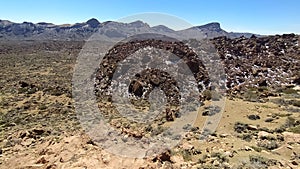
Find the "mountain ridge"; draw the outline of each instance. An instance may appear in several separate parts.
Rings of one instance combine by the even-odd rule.
[[[87,40],[91,35],[99,30],[105,35],[109,37],[118,38],[124,38],[140,33],[155,33],[169,35],[173,37],[183,37],[183,39],[187,39],[196,37],[205,38],[213,38],[221,36],[225,36],[230,38],[234,38],[242,36],[250,37],[254,34],[250,33],[228,32],[222,29],[220,23],[216,22],[212,22],[204,25],[196,26],[182,30],[176,31],[164,25],[151,26],[144,22],[139,20],[129,23],[125,23],[112,21],[100,22],[96,18],[92,18],[87,21],[79,23],[71,24],[65,24],[57,25],[52,23],[44,22],[33,23],[31,22],[16,23],[8,20],[0,20],[0,39],[11,40]]]

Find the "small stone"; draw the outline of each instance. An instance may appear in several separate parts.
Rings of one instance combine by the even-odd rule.
[[[253,120],[257,120],[261,118],[259,117],[261,116],[252,114],[247,116],[249,118],[247,119]]]
[[[158,159],[161,161],[167,161],[171,162],[170,157],[171,159],[171,156],[170,151],[167,151],[159,155]]]
[[[224,138],[228,136],[230,134],[227,134],[223,133],[219,135],[221,138]]]
[[[232,167],[229,163],[225,162],[223,162],[222,165],[226,168],[232,168]]]
[[[132,82],[129,87],[129,93],[133,93],[136,97],[137,96],[141,97],[143,94],[143,86],[141,82],[135,80],[135,81]]]
[[[185,134],[186,139],[187,138],[190,138],[194,136],[194,133],[193,132],[189,132]]]
[[[46,132],[44,129],[38,129],[36,128],[32,130],[32,133],[35,135],[41,135]]]
[[[271,133],[269,133],[265,131],[261,131],[259,132],[258,133],[258,138],[266,138],[271,135],[269,134]]]
[[[162,168],[171,168],[169,169],[174,168],[171,166],[173,166],[171,162],[167,161],[165,161],[162,166]]]
[[[295,165],[299,165],[298,164],[294,159],[291,163],[291,164]]]
[[[202,111],[202,116],[209,116],[210,112],[211,111],[207,110],[203,112]]]
[[[218,160],[214,160],[213,163],[214,166],[219,166],[220,164],[220,162]]]
[[[290,145],[288,145],[287,148],[292,150],[294,148]]]
[[[108,164],[110,162],[110,158],[109,154],[104,154],[102,157],[102,159],[103,163]]]
[[[281,160],[278,161],[278,162],[280,166],[281,167],[286,166],[286,163],[288,162]]]
[[[27,131],[22,131],[18,133],[18,138],[22,138],[21,139],[25,138],[25,137],[30,135],[31,134]]]
[[[247,128],[249,130],[257,130],[259,128],[257,126],[253,125],[248,125]]]
[[[184,143],[182,146],[182,149],[185,150],[190,150],[194,148],[194,146],[188,143]]]
[[[45,157],[41,157],[36,163],[37,164],[45,164],[49,162],[49,161],[46,160]]]
[[[184,161],[183,157],[178,155],[174,155],[176,156],[173,156],[170,158],[173,163],[183,163]]]
[[[273,118],[269,118],[265,119],[265,122],[271,122],[275,119]]]
[[[234,156],[232,152],[228,151],[224,152],[224,154],[225,155],[232,158]]]
[[[25,140],[21,142],[21,145],[26,146],[30,146],[35,140],[32,138],[27,138],[29,139],[25,139]]]
[[[253,149],[251,147],[247,146],[245,146],[245,150],[248,151],[253,151]]]
[[[10,123],[10,126],[16,126],[18,124],[14,123]]]

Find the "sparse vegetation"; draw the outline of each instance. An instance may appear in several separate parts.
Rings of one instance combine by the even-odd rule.
[[[288,128],[294,127],[298,125],[300,125],[300,121],[299,121],[294,118],[289,116],[289,118],[288,116],[284,124],[283,123],[283,127]]]
[[[204,99],[209,100],[213,99],[212,98],[212,94],[210,90],[205,90],[204,92],[203,90],[203,95]]]
[[[275,160],[266,158],[262,156],[254,155],[250,155],[249,158],[251,165],[255,168],[268,168],[268,166],[271,166],[276,165],[277,161]]]
[[[278,148],[279,146],[277,142],[278,141],[272,140],[264,140],[259,142],[256,144],[260,147],[262,147],[268,150],[272,150]]]
[[[262,150],[262,148],[260,147],[255,146],[251,146],[251,148],[257,152],[261,152]]]
[[[268,86],[238,88],[231,93],[227,93],[231,100],[226,100],[225,111],[216,132],[206,127],[201,134],[202,119],[209,119],[210,124],[215,123],[210,117],[222,111],[221,107],[211,105],[211,101],[219,100],[220,96],[212,90],[205,90],[202,94],[209,101],[205,101],[195,122],[182,126],[187,133],[174,135],[171,131],[165,132],[169,124],[166,118],[159,118],[150,124],[143,125],[127,120],[117,114],[110,96],[105,105],[99,105],[99,108],[107,107],[108,111],[103,114],[109,123],[125,136],[120,140],[128,143],[130,136],[148,145],[153,141],[148,139],[159,134],[182,143],[188,143],[186,147],[174,148],[171,155],[162,154],[161,159],[152,164],[156,168],[163,167],[168,168],[185,168],[193,167],[204,168],[240,168],[234,164],[236,159],[245,157],[241,168],[266,168],[273,165],[287,167],[286,163],[295,160],[294,164],[298,163],[298,155],[299,142],[288,141],[289,150],[297,153],[285,155],[279,152],[287,150],[285,131],[294,132],[289,134],[300,133],[300,124],[298,115],[299,109],[299,95],[294,89],[288,88],[276,93]],[[6,54],[4,50],[0,50],[1,61],[0,65],[2,79],[0,83],[1,90],[0,99],[0,165],[4,164],[6,159],[13,158],[16,152],[20,153],[20,160],[24,154],[23,162],[29,156],[41,158],[33,160],[34,166],[43,165],[44,168],[53,168],[49,161],[61,164],[75,163],[85,157],[90,159],[90,154],[97,155],[100,162],[109,160],[103,152],[96,148],[97,144],[89,138],[84,140],[85,135],[76,116],[71,95],[71,86],[72,72],[80,46],[74,42],[47,42],[39,44],[38,42],[22,42],[28,45],[22,46],[12,46],[13,50],[9,50],[10,54]],[[276,160],[265,158],[266,151],[271,154]],[[139,106],[149,106],[148,102],[143,104],[133,103]],[[175,111],[175,118],[185,117],[185,113],[178,116]],[[263,98],[274,103],[262,103]],[[70,159],[66,159],[68,155],[60,156],[65,153],[70,153]],[[191,106],[186,109],[192,111],[197,110]],[[259,135],[263,131],[266,136]],[[172,156],[180,156],[173,160]],[[278,159],[284,162],[279,164]],[[70,49],[64,49],[67,45]],[[92,125],[94,122],[86,122]],[[277,96],[268,98],[268,96]],[[85,141],[77,141],[81,139]]]
[[[241,138],[246,141],[250,142],[252,139],[252,134],[250,133],[245,133],[247,134],[242,134]]]
[[[186,150],[181,150],[180,153],[182,156],[184,160],[184,161],[188,161],[192,160],[192,155],[190,151]]]
[[[256,102],[258,102],[259,96],[255,90],[247,90],[243,96],[245,101]]]
[[[294,127],[292,127],[287,130],[294,133],[296,133],[300,134],[300,125]]]
[[[247,124],[240,122],[236,122],[234,125],[234,130],[239,133],[241,133],[246,132],[248,124]]]
[[[298,92],[299,91],[292,89],[294,88],[284,88],[286,89],[282,89],[281,92],[285,94],[297,94]]]
[[[226,157],[227,156],[222,153],[218,152],[213,152],[211,155],[212,158],[216,158],[219,162],[224,163],[222,162],[227,162],[230,160]]]

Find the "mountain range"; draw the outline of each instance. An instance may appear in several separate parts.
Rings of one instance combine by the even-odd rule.
[[[30,22],[16,23],[6,20],[0,20],[0,40],[86,40],[93,34],[98,31],[103,34],[110,38],[122,39],[136,34],[145,33],[155,33],[183,39],[188,39],[197,37],[200,38],[212,38],[221,36],[225,36],[231,38],[235,38],[243,36],[250,37],[254,34],[250,33],[246,33],[228,32],[221,28],[220,23],[214,22],[210,23],[200,26],[195,26],[187,29],[176,31],[169,28],[163,25],[154,26],[152,27],[145,23],[141,21],[137,21],[129,23],[125,23],[110,21],[100,23],[97,19],[93,18],[83,23],[70,24],[56,25],[51,23],[41,22],[35,24]]]

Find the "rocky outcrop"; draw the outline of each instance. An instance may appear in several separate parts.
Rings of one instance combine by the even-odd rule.
[[[86,22],[90,27],[94,28],[98,28],[100,25],[101,24],[97,19],[93,18],[91,19]]]
[[[258,38],[254,36],[250,38],[241,37],[234,39],[230,39],[226,37],[222,37],[214,38],[212,41],[215,45],[224,64],[225,71],[227,75],[227,89],[232,93],[239,92],[244,88],[259,88],[263,89],[264,87],[273,88],[279,87],[283,85],[288,85],[296,82],[300,75],[299,72],[300,63],[299,61],[300,57],[299,36],[294,34],[284,34],[286,35],[267,36]]]
[[[219,37],[211,40],[214,44],[220,57],[219,59],[223,64],[224,69],[227,76],[226,83],[226,88],[229,95],[243,94],[250,89],[256,89],[260,91],[260,95],[264,97],[269,96],[274,96],[272,90],[285,85],[290,85],[299,79],[299,70],[300,64],[299,60],[300,54],[299,45],[299,36],[293,34],[278,36],[280,35],[256,38],[254,35],[250,38],[241,37],[241,38],[230,39],[226,37]],[[117,45],[108,52],[100,66],[97,73],[95,86],[96,92],[101,95],[107,92],[114,74],[117,67],[117,63],[123,60],[131,54],[142,48],[152,47],[169,51],[176,55],[180,58],[184,60],[189,69],[193,72],[195,78],[198,83],[203,82],[204,86],[198,86],[199,91],[211,88],[210,84],[211,80],[208,76],[207,71],[201,60],[199,60],[197,54],[183,43],[178,42],[155,40],[134,40],[123,44]],[[168,99],[174,103],[178,103],[179,96],[178,91],[173,88],[171,84],[176,84],[176,82],[170,81],[169,85],[160,82],[166,82],[165,78],[169,77],[167,73],[149,69],[142,72],[137,72],[134,82],[131,82],[129,92],[137,96],[147,98],[147,93],[149,94],[154,87],[159,87],[165,91]],[[160,86],[163,84],[167,86]],[[267,88],[271,90],[266,90]]]
[[[199,91],[203,91],[209,84],[208,74],[201,60],[198,58],[196,53],[186,45],[184,43],[175,41],[165,41],[152,39],[150,40],[135,40],[125,43],[117,45],[114,48],[110,49],[103,59],[101,64],[97,71],[95,85],[95,90],[98,96],[103,96],[107,94],[112,92],[109,88],[112,82],[113,76],[116,71],[119,62],[123,61],[127,57],[139,50],[149,47],[166,50],[174,54],[178,57],[184,61],[191,71],[198,84]],[[167,72],[163,72],[157,69],[146,69],[141,72],[136,72],[135,79],[130,79],[131,81],[129,88],[129,92],[137,96],[146,98],[154,87],[162,88],[166,95],[168,100],[176,105],[178,102],[179,97],[178,92],[178,86],[176,86],[176,82]],[[147,62],[142,60],[143,64],[147,64]],[[203,86],[199,84],[203,82]],[[128,66],[134,66],[133,64]]]

